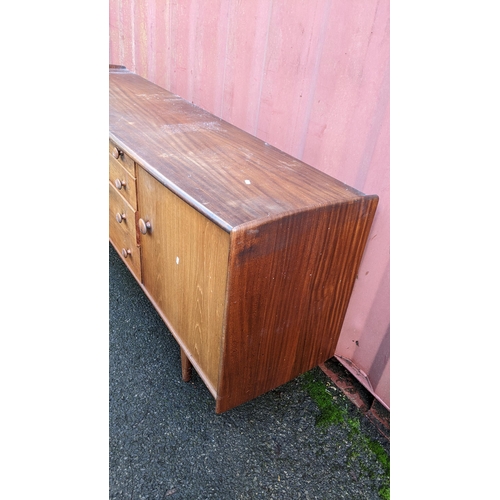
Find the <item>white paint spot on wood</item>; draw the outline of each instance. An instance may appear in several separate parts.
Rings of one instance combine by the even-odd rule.
[[[178,265],[180,261],[179,257],[176,257],[176,264]]]
[[[245,184],[250,185],[251,183],[251,181],[249,180],[245,180]]]

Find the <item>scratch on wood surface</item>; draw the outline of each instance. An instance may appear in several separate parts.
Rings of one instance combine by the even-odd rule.
[[[161,126],[162,131],[168,132],[170,134],[188,133],[193,132],[197,132],[201,130],[220,130],[220,124],[214,120],[213,122],[193,123],[166,124]]]

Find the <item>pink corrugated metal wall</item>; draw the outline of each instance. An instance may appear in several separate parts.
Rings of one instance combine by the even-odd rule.
[[[389,373],[389,4],[387,0],[110,0],[110,63],[122,65],[286,152],[368,194],[379,194],[380,202],[343,328],[336,355],[386,407],[390,406]]]

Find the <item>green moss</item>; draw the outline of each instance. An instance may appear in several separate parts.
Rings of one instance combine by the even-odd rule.
[[[368,468],[359,462],[357,468],[361,470],[373,478],[377,473],[382,481],[382,486],[378,493],[382,500],[390,500],[390,462],[389,455],[380,443],[370,438],[362,433],[360,419],[356,417],[350,417],[347,408],[342,406],[335,402],[332,395],[328,390],[324,382],[317,379],[314,375],[313,370],[303,375],[304,386],[310,396],[315,402],[320,412],[316,419],[316,425],[323,427],[331,425],[345,425],[348,430],[351,443],[351,447],[348,459],[348,467],[356,467],[356,463],[357,459],[361,454],[365,455],[368,451],[372,452],[384,471],[383,477],[374,469]]]
[[[317,405],[320,413],[316,419],[316,425],[321,426],[328,426],[332,424],[340,424],[345,421],[347,414],[347,410],[338,406],[333,404],[332,396],[328,391],[323,383],[315,379],[311,372],[306,372],[304,376],[306,390]]]
[[[378,493],[382,500],[390,500],[390,491],[389,486],[384,486]]]
[[[354,437],[360,434],[361,432],[361,425],[359,419],[349,418],[347,421],[348,424],[350,429],[350,437]]]
[[[388,454],[379,442],[372,440],[368,440],[367,444],[370,450],[374,453],[378,460],[381,464],[387,476],[390,472],[390,459]]]

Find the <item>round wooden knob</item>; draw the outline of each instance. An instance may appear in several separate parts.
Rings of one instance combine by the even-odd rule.
[[[151,224],[149,221],[145,221],[141,218],[138,222],[139,226],[139,229],[142,234],[147,234],[148,230],[152,229],[151,228]]]
[[[125,259],[132,253],[130,249],[127,249],[123,248],[121,252],[122,257]]]
[[[115,182],[115,187],[119,190],[126,187],[126,181],[124,180],[116,179]]]
[[[117,159],[119,159],[119,158],[122,153],[118,148],[114,147],[112,153],[113,157]]]
[[[124,213],[121,214],[119,213],[116,214],[116,219],[118,223],[120,223],[124,220],[126,220],[126,214]]]

